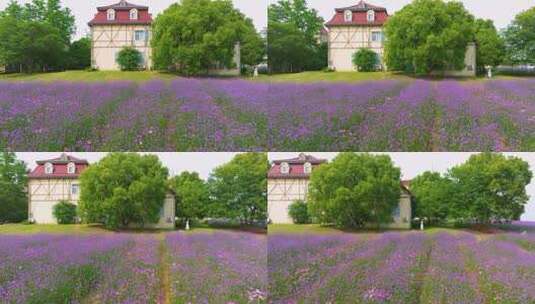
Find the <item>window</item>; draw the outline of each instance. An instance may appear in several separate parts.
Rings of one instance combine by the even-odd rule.
[[[344,13],[344,21],[347,22],[352,22],[352,18],[353,16],[352,11],[348,10],[347,9]]]
[[[136,30],[134,34],[135,40],[136,41],[146,41],[147,34],[146,36],[146,34],[147,32],[143,30]]]
[[[374,42],[383,42],[384,40],[383,32],[379,31],[376,31],[372,32],[371,40]]]
[[[71,162],[71,163],[68,164],[67,169],[67,173],[70,174],[75,174],[76,170],[76,168],[75,164]]]
[[[113,9],[108,9],[107,14],[107,20],[115,20],[115,10]]]
[[[280,165],[280,170],[282,174],[289,174],[289,169],[290,171],[289,164],[285,162]]]
[[[79,185],[77,184],[72,184],[71,187],[71,195],[75,196],[78,195],[79,191]]]
[[[367,21],[370,22],[374,22],[375,20],[375,12],[373,10],[369,10],[367,13]]]
[[[311,163],[308,162],[304,164],[304,173],[306,174],[310,174],[312,170],[312,166]]]
[[[45,166],[45,174],[53,174],[53,164],[49,163],[46,163]]]
[[[133,20],[137,20],[138,18],[138,13],[137,9],[134,9],[130,10],[130,19]]]

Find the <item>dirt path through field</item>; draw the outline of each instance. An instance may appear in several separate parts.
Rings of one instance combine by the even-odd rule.
[[[168,250],[165,238],[165,234],[161,233],[163,234],[159,234],[157,238],[160,240],[159,253],[159,267],[160,289],[160,294],[159,303],[164,304],[171,304],[171,292],[170,277],[168,255]]]

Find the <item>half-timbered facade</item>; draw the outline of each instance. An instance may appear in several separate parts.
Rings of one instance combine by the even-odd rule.
[[[107,6],[98,7],[96,16],[88,23],[91,30],[91,38],[92,44],[91,57],[92,67],[101,70],[118,70],[119,67],[116,61],[118,53],[125,47],[132,47],[138,50],[142,54],[143,60],[143,67],[149,70],[152,66],[152,54],[150,44],[152,17],[147,6],[142,6],[130,3],[124,0],[122,0],[118,3]]]
[[[77,206],[80,192],[79,179],[80,175],[90,164],[85,160],[62,154],[60,157],[48,160],[38,161],[37,166],[29,175],[28,196],[29,201],[28,205],[29,215],[29,221],[41,224],[52,224],[57,222],[53,215],[53,208],[59,201],[67,201]]]
[[[384,48],[384,36],[383,27],[389,16],[386,8],[377,6],[361,1],[356,5],[342,8],[336,8],[334,17],[326,24],[328,31],[328,64],[330,68],[339,71],[352,71],[357,70],[352,61],[353,56],[359,49],[366,48],[370,49],[377,53],[380,60],[379,68],[386,69],[383,62]]]
[[[306,201],[310,176],[314,168],[326,162],[326,160],[316,158],[305,154],[301,154],[297,157],[292,159],[280,160],[275,160],[272,165],[268,173],[268,216],[271,223],[292,223],[292,219],[288,216],[288,207],[294,202],[298,200]]]
[[[30,222],[40,224],[56,224],[57,220],[53,217],[53,207],[61,201],[66,201],[78,206],[81,191],[79,178],[83,171],[89,167],[88,161],[70,156],[64,153],[60,157],[48,160],[37,161],[37,166],[28,176],[28,217]],[[145,224],[143,228],[166,229],[174,229],[176,212],[175,207],[175,194],[169,191],[166,196],[160,212],[160,217],[158,223],[150,224]],[[138,227],[141,225],[131,224],[130,227]]]
[[[297,200],[307,201],[307,195],[309,186],[309,182],[312,171],[319,166],[327,162],[326,160],[316,158],[310,155],[300,154],[297,158],[273,161],[272,165],[268,173],[268,217],[270,222],[274,224],[289,224],[293,223],[288,211],[289,206]],[[411,195],[408,181],[404,181],[400,183],[401,191],[399,204],[392,215],[392,223],[383,226],[386,228],[397,229],[411,229],[411,224],[412,212]]]

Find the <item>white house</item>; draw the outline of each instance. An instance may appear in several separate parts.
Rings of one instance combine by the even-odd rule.
[[[353,56],[357,51],[363,48],[367,48],[373,51],[378,55],[379,61],[379,69],[386,70],[387,67],[384,61],[384,43],[386,38],[384,32],[384,26],[388,20],[389,14],[386,8],[367,3],[361,0],[357,5],[335,9],[335,14],[330,21],[325,24],[328,32],[326,35],[323,28],[321,35],[327,36],[328,50],[328,64],[329,68],[339,71],[354,71],[357,69],[352,62]],[[476,43],[469,43],[466,49],[465,64],[462,70],[451,70],[443,72],[432,73],[438,75],[460,77],[476,77]]]
[[[328,63],[329,67],[338,71],[355,71],[356,67],[352,63],[353,56],[359,49],[366,48],[370,49],[377,53],[379,57],[381,67],[384,68],[383,58],[384,52],[384,38],[383,27],[389,16],[386,8],[377,6],[360,1],[357,5],[335,9],[335,14],[331,20],[325,24],[328,30]]]
[[[290,224],[293,222],[288,213],[288,206],[299,199],[306,202],[309,185],[310,176],[313,170],[328,161],[316,158],[310,155],[300,154],[298,157],[290,159],[273,161],[272,165],[268,173],[268,218],[271,223],[276,224]],[[401,194],[398,206],[392,216],[393,222],[385,226],[385,228],[400,229],[410,229],[412,216],[411,195],[408,181],[404,181],[400,183],[401,190]]]
[[[28,176],[28,213],[29,221],[39,224],[56,224],[57,222],[53,215],[53,207],[61,201],[67,201],[73,204],[78,205],[81,190],[80,185],[79,178],[82,172],[89,167],[89,163],[85,160],[73,157],[63,153],[60,157],[48,160],[37,161],[37,166]],[[148,228],[169,229],[175,228],[175,197],[173,193],[168,193],[165,199],[160,215],[160,221],[156,224],[144,225]]]
[[[91,57],[92,67],[101,70],[118,70],[119,66],[116,62],[117,54],[125,47],[132,47],[138,50],[142,55],[144,68],[149,70],[152,66],[152,53],[150,45],[152,17],[147,6],[142,6],[130,3],[124,0],[119,1],[121,2],[112,5],[99,7],[97,9],[97,13],[94,17],[88,24],[91,30],[91,38],[92,44]]]

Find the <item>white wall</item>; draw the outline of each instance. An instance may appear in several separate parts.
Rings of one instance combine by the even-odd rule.
[[[268,218],[275,224],[289,224],[294,223],[288,214],[288,207],[294,202],[298,200],[306,201],[309,181],[305,179],[268,179]]]
[[[33,218],[34,222],[40,224],[55,224],[57,222],[53,215],[53,207],[60,201],[64,200],[76,205],[78,204],[80,190],[78,186],[78,194],[74,195],[71,193],[73,185],[79,185],[79,181],[75,179],[30,179],[28,188],[29,194],[29,218]]]
[[[372,32],[383,32],[383,28],[379,26],[337,26],[329,28],[329,66],[338,71],[355,71],[356,69],[352,62],[353,55],[361,48],[369,48],[378,54],[382,60],[384,51],[384,46],[383,42],[372,42]]]

